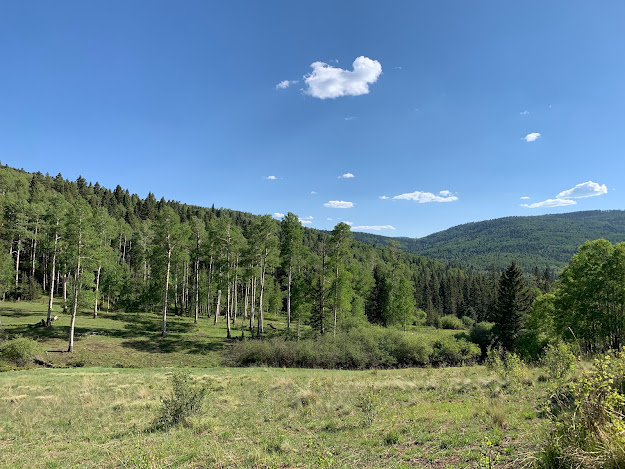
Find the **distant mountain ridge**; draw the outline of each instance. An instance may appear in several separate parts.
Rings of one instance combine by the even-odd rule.
[[[557,272],[567,265],[577,248],[586,241],[601,238],[605,238],[613,243],[625,241],[625,210],[614,210],[604,211],[596,210],[536,216],[514,216],[464,224],[421,238],[395,238],[356,232],[354,234],[355,239],[371,244],[382,246],[387,245],[393,239],[397,240],[405,251],[432,258],[451,262],[479,270],[488,270],[492,264],[499,269],[505,268],[512,260],[516,260],[525,271],[549,268]]]

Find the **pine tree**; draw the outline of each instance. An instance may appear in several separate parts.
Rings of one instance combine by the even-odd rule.
[[[498,295],[494,312],[496,341],[506,350],[511,351],[515,351],[516,343],[521,333],[524,321],[531,308],[531,299],[529,291],[524,279],[522,271],[513,260],[509,267],[502,273],[498,285]]]

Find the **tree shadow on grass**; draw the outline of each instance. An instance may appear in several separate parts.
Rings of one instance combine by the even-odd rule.
[[[172,334],[165,337],[156,336],[151,338],[128,340],[124,340],[121,345],[126,348],[131,348],[138,351],[158,354],[178,352],[178,353],[197,354],[205,354],[210,352],[222,350],[227,344],[226,340],[220,341],[202,342],[177,336]]]

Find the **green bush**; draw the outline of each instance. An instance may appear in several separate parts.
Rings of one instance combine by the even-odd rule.
[[[468,316],[462,316],[461,320],[464,326],[468,329],[472,328],[475,323],[475,320],[472,318]]]
[[[551,412],[553,426],[549,432],[547,441],[539,453],[538,461],[541,467],[558,468],[578,468],[583,467],[613,469],[625,467],[625,347],[619,352],[606,355],[595,360],[592,370],[580,378],[563,386],[551,396],[548,406]]]
[[[551,344],[547,346],[543,355],[541,358],[540,363],[545,369],[549,377],[553,379],[565,379],[574,368],[576,358],[569,345],[563,342],[559,342],[556,344]]]
[[[155,422],[155,428],[167,429],[180,424],[187,424],[190,417],[198,413],[201,409],[205,397],[207,393],[207,389],[193,384],[190,374],[185,372],[177,371],[171,376],[172,389],[171,393],[162,399],[160,412]]]
[[[338,369],[386,368],[434,365],[457,365],[476,362],[480,355],[478,347],[464,340],[450,337],[435,341],[396,330],[377,327],[363,327],[339,333],[335,337],[329,334],[312,339],[301,340],[296,342],[277,338],[266,340],[249,340],[235,343],[228,351],[224,359],[225,365],[236,366],[261,365],[275,367],[292,367]]]
[[[0,355],[9,362],[17,366],[22,367],[32,362],[36,358],[41,355],[42,351],[39,344],[35,341],[31,339],[22,337],[18,337],[8,341],[0,347]]]
[[[432,365],[462,365],[474,363],[477,361],[480,355],[480,350],[476,345],[463,339],[458,340],[452,337],[436,340],[433,346],[433,352],[431,358]]]
[[[473,326],[470,332],[470,340],[479,346],[481,351],[481,357],[482,359],[486,358],[488,349],[491,345],[493,341],[493,331],[494,323],[488,322],[479,322]]]
[[[464,329],[464,324],[460,319],[453,315],[446,315],[440,318],[440,326],[442,329],[446,329],[459,330]]]

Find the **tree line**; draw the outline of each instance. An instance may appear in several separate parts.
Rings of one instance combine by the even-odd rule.
[[[45,293],[48,298],[47,326],[51,324],[55,300],[70,314],[72,332],[79,309],[89,307],[96,319],[100,308],[151,311],[162,315],[162,335],[167,335],[167,320],[171,313],[226,322],[228,338],[236,327],[249,336],[262,337],[265,332],[265,314],[284,317],[287,333],[300,336],[302,324],[310,325],[315,333],[326,334],[368,323],[404,327],[414,324],[437,325],[441,315],[468,316],[479,322],[493,318],[499,272],[478,273],[403,252],[397,245],[377,247],[354,241],[349,225],[340,222],[330,233],[303,227],[297,216],[290,212],[281,220],[231,210],[199,207],[155,198],[152,192],[144,199],[117,186],[113,191],[79,177],[76,181],[0,166],[0,296],[16,300],[37,298]],[[545,283],[539,274],[535,284]],[[74,348],[71,331],[69,350]]]

